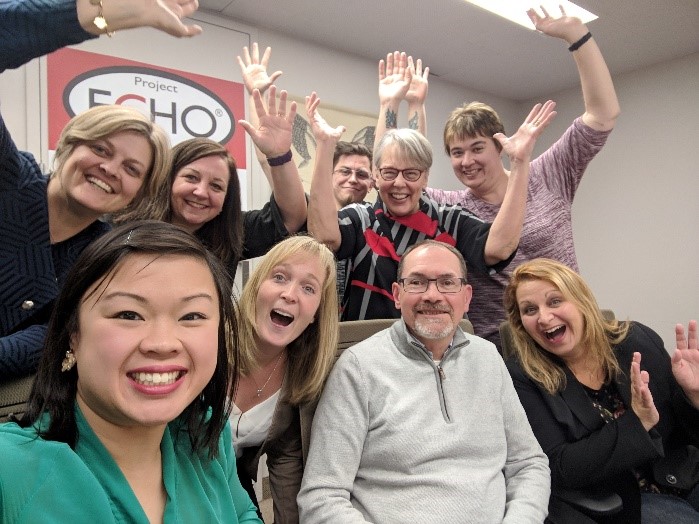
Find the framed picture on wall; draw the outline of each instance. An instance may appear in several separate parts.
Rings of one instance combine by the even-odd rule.
[[[346,130],[341,140],[352,142],[359,142],[373,150],[375,128],[378,116],[377,115],[334,106],[321,104],[319,111],[325,120],[333,127],[341,125],[345,126]],[[294,153],[294,158],[306,192],[310,191],[310,185],[315,156],[316,144],[308,121],[305,112],[305,98],[290,95],[287,99],[297,101],[297,113],[293,128],[292,143],[292,149]],[[367,197],[372,196],[373,190]]]

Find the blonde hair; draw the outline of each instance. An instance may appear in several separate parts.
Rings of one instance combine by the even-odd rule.
[[[515,269],[505,290],[504,303],[508,321],[512,330],[515,353],[525,373],[545,388],[551,395],[565,388],[566,376],[564,370],[558,360],[538,345],[526,331],[523,325],[516,295],[519,285],[528,281],[540,280],[548,282],[558,289],[566,299],[574,303],[580,311],[583,321],[583,332],[580,342],[604,370],[606,383],[616,377],[621,371],[611,346],[622,342],[628,333],[629,323],[605,319],[589,287],[579,275],[567,266],[551,259],[540,258],[523,263]]]
[[[55,173],[60,173],[69,157],[78,146],[106,138],[119,132],[134,132],[144,137],[151,146],[151,165],[143,180],[142,186],[134,199],[124,208],[115,214],[124,220],[136,218],[133,213],[139,207],[153,202],[161,186],[166,183],[171,166],[171,158],[169,138],[164,130],[133,108],[117,105],[105,105],[94,107],[72,118],[64,128],[59,138],[54,161]]]
[[[326,246],[311,237],[305,236],[293,236],[282,241],[272,248],[253,272],[243,291],[238,305],[240,365],[240,371],[244,376],[257,368],[258,350],[255,342],[256,330],[256,299],[262,283],[267,279],[274,268],[287,259],[298,254],[302,254],[309,258],[318,258],[324,275],[317,275],[323,279],[320,301],[314,322],[310,324],[298,338],[290,343],[287,348],[287,402],[296,405],[319,398],[326,378],[334,362],[338,337],[336,270],[334,255]]]

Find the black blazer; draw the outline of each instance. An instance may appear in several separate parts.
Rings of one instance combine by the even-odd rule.
[[[632,323],[627,338],[613,348],[622,371],[615,383],[626,406],[626,412],[612,423],[605,423],[573,374],[566,367],[567,386],[560,392],[552,396],[526,375],[515,360],[508,361],[508,368],[535,435],[549,459],[552,478],[552,501],[557,487],[577,489],[592,487],[602,487],[617,492],[624,502],[624,513],[618,516],[618,522],[640,522],[640,496],[637,483],[632,470],[659,460],[670,450],[689,444],[699,445],[699,411],[688,402],[672,373],[669,354],[665,351],[661,338],[649,328],[639,323]],[[650,432],[646,432],[640,421],[632,411],[629,372],[634,351],[641,353],[641,368],[648,371],[650,378],[649,386],[661,420]]]

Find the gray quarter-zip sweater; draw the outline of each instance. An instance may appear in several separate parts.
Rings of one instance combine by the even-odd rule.
[[[325,522],[342,523],[356,522],[395,523],[419,522],[442,523],[542,523],[547,513],[550,485],[548,462],[533,434],[503,361],[491,343],[457,329],[452,345],[437,365],[422,344],[410,335],[403,321],[399,320],[393,326],[346,350],[335,365],[322,396],[314,419],[309,456],[299,497],[300,521],[309,524]]]

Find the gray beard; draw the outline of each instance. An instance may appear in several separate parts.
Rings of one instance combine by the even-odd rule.
[[[437,324],[425,319],[416,319],[413,329],[417,335],[426,339],[433,340],[443,339],[451,335],[455,329],[453,325],[448,324],[441,329]]]

